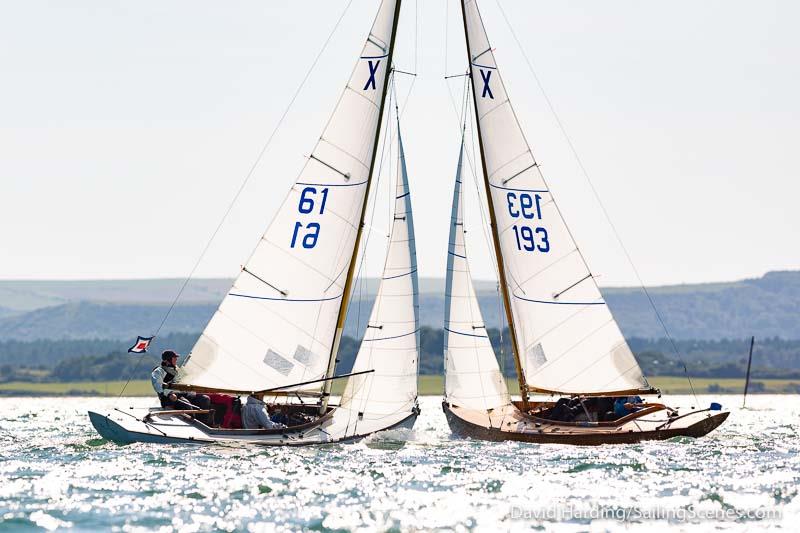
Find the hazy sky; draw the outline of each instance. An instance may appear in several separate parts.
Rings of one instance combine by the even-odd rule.
[[[25,0],[0,2],[0,278],[107,278],[186,276],[347,1],[235,2],[184,1],[150,2]],[[792,1],[590,1],[500,0],[646,283],[657,284],[737,279],[800,266],[797,153],[800,146],[800,4]],[[406,0],[398,36],[397,67],[419,73],[402,122],[417,226],[420,275],[444,276],[450,202],[458,145],[458,127],[443,75],[464,72],[466,64],[460,15],[456,1]],[[198,272],[204,276],[233,276],[250,252],[310,152],[350,72],[374,14],[378,0],[354,0],[344,20]],[[480,3],[505,81],[530,143],[569,224],[601,285],[628,284],[635,281],[494,0]],[[476,278],[493,278],[472,186],[467,201],[472,265]],[[387,228],[385,202],[379,205],[375,234]],[[366,273],[377,274],[383,259],[371,251]],[[418,37],[419,61],[414,59],[415,33]],[[458,98],[459,80],[449,84]]]

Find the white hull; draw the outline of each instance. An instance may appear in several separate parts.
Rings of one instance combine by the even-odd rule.
[[[337,407],[315,424],[279,430],[221,430],[207,427],[185,415],[175,414],[158,416],[160,408],[142,408],[114,409],[104,414],[89,411],[90,421],[103,438],[119,443],[148,442],[166,444],[204,444],[219,443],[250,444],[274,446],[294,446],[332,443],[356,440],[383,430],[399,428],[411,429],[419,413],[418,407],[409,413],[399,414],[381,420],[380,425],[368,420],[358,420],[358,415],[347,409]]]

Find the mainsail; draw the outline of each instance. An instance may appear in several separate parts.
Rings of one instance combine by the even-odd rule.
[[[317,144],[287,197],[193,349],[176,382],[182,385],[242,391],[260,390],[321,378],[331,371],[335,347],[347,302],[352,268],[369,187],[384,103],[400,0],[383,0],[355,68],[336,107]],[[318,392],[322,385],[314,384],[304,390]]]
[[[593,394],[646,390],[649,386],[598,288],[586,263],[556,205],[517,120],[507,94],[475,0],[462,0],[462,4],[477,124],[489,202],[495,224],[496,245],[505,281],[504,294],[510,310],[509,322],[514,337],[515,355],[530,389],[546,392]]]
[[[410,192],[402,140],[398,128],[399,157],[393,219],[382,278],[362,342],[352,371],[375,370],[371,373],[349,378],[338,411],[350,410],[347,434],[358,435],[386,428],[408,417],[416,406],[417,396],[417,377],[419,361],[419,323],[418,280],[414,231]]]
[[[486,329],[475,292],[467,259],[462,201],[462,172],[464,145],[462,138],[453,196],[447,262],[447,271],[445,291],[444,351],[445,355],[445,396],[448,401],[457,406],[483,411],[493,409],[510,403],[510,398]]]

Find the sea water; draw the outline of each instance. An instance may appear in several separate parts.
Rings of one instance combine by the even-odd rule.
[[[705,438],[598,447],[483,442],[452,437],[436,396],[421,398],[422,412],[413,431],[388,432],[356,443],[294,448],[136,444],[122,446],[101,439],[91,426],[85,411],[153,404],[152,398],[0,398],[0,530],[113,529],[130,531],[291,530],[303,529],[324,531],[408,529],[468,530],[661,530],[748,530],[766,528],[796,530],[800,515],[800,396],[750,396],[747,409],[740,409],[741,397],[665,397],[671,405],[706,407],[714,400],[733,411],[727,422]]]

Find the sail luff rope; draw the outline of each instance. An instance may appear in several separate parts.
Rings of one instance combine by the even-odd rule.
[[[400,119],[402,114],[399,106],[396,85],[396,77],[392,74],[391,85],[391,90],[388,96],[390,108],[393,100],[395,109],[396,127],[397,151],[398,164],[395,168],[396,173],[394,190],[392,187],[392,181],[391,177],[392,167],[393,166],[389,166],[389,200],[391,205],[390,209],[392,218],[392,223],[387,245],[391,246],[391,236],[394,230],[394,224],[396,223],[395,212],[397,205],[397,199],[395,197],[397,185],[397,181],[403,179],[402,167],[405,163],[404,153],[401,149],[402,139],[401,140]],[[370,397],[373,388],[375,384],[375,380],[369,380],[368,389],[363,401]],[[417,352],[419,349],[419,329],[418,324],[415,324],[416,342]],[[384,415],[382,419],[404,411],[405,407],[398,409],[392,413]],[[387,119],[387,133],[393,140],[395,136],[389,133],[391,120]],[[384,272],[389,260],[388,249],[384,261]],[[419,354],[417,354],[416,361],[416,371],[417,377],[419,370]],[[389,160],[391,165],[391,148],[394,142],[389,142]],[[416,265],[416,252],[413,257],[414,265]],[[407,99],[410,94],[410,90],[406,97]],[[370,352],[370,358],[372,358],[372,352]],[[407,214],[411,216],[411,211]],[[416,404],[416,395],[414,402]],[[362,408],[365,404],[362,403]]]
[[[495,0],[504,20],[534,79],[549,109],[569,148],[603,213],[631,267],[643,292],[646,296],[657,318],[682,366],[696,402],[698,401],[694,387],[685,362],[678,349],[676,344],[665,323],[650,293],[647,289],[631,256],[623,242],[621,236],[613,222],[593,182],[561,120],[552,102],[548,96],[540,79],[536,73],[532,63],[521,44],[499,0]]]
[[[394,136],[391,132],[391,128],[392,120],[387,116],[386,124],[385,143],[387,138],[389,139],[388,146],[388,187],[389,192],[388,197],[389,201],[393,204],[390,210],[392,218],[394,218],[394,205],[396,205],[395,193],[392,190],[392,168],[391,164],[392,158],[392,148]],[[389,83],[388,106],[387,114],[391,114],[392,103],[394,103],[397,121],[396,137],[400,143],[399,116],[399,109],[397,101],[396,82],[396,77],[393,70],[390,73],[391,79]],[[367,400],[371,395],[375,380],[365,379],[361,386],[363,391],[366,386],[366,394],[363,395],[358,411],[362,413],[365,409],[365,404]],[[387,239],[387,252],[384,258],[384,266],[381,273],[381,279],[386,268],[386,264],[389,260],[388,247],[391,246],[391,234],[394,228],[394,219],[391,225],[390,233]],[[376,299],[373,304],[373,310],[371,314],[380,303],[377,297],[380,292],[382,280],[378,285],[376,292]],[[372,367],[373,350],[370,345],[369,358],[367,367]],[[373,202],[373,210],[372,215],[373,219],[377,208],[377,201]],[[376,201],[378,194],[378,187],[376,182],[376,190],[375,195]],[[357,431],[358,420],[356,420],[356,429],[353,431]],[[399,157],[399,146],[398,148],[398,159]]]
[[[481,227],[486,246],[491,250],[492,246],[488,230],[489,225],[486,217],[485,204],[478,179],[476,165],[474,161],[476,157],[474,152],[475,148],[474,132],[474,128],[470,127],[470,142],[473,153],[471,157],[469,152],[466,148],[464,154],[467,160],[467,165],[473,178],[473,182],[476,188],[479,201],[478,206],[481,217],[483,223]],[[449,84],[446,84],[450,98],[451,105],[456,116],[458,127],[460,133],[461,127],[461,119],[453,92],[450,88]],[[490,253],[489,256],[496,276],[499,280],[499,273],[495,255]],[[469,73],[450,77],[465,77],[465,91],[469,82]],[[472,117],[473,113],[471,106],[468,106],[468,117]],[[467,99],[471,96],[468,92]],[[467,120],[472,126],[472,121]]]
[[[462,152],[464,151],[464,141],[466,133],[466,126],[469,115],[469,108],[470,92],[467,87],[470,82],[469,77],[465,76],[464,81],[462,104],[462,138],[461,142]],[[461,227],[462,237],[464,244],[465,257],[468,257],[466,253],[466,224],[465,226],[466,212],[462,187],[464,181],[460,171],[463,169],[463,161],[460,169],[458,175],[462,182],[459,186],[459,202],[461,210]],[[481,365],[481,360],[476,349],[475,352],[477,373],[482,376],[479,380],[481,390],[482,398],[486,399],[486,392]],[[472,281],[471,269],[469,264],[469,260],[465,258],[464,261],[472,291],[477,302],[477,295],[474,290],[474,285]],[[475,318],[472,313],[472,308],[470,305],[470,317],[474,328]],[[484,330],[488,336],[488,330],[485,326],[485,321],[481,315]],[[474,150],[474,139],[471,136],[472,144]],[[480,313],[480,307],[478,303],[478,308]],[[489,342],[491,348],[491,340]]]
[[[186,288],[220,230],[242,193],[282,124],[323,54],[354,0],[349,0],[344,8],[312,62],[272,131],[261,149],[216,227],[190,272],[183,282],[179,290],[152,337],[157,337]],[[133,374],[128,377],[117,398],[118,399],[123,395],[133,376],[138,372],[146,352],[142,352],[137,363]]]
[[[393,158],[392,153],[393,143],[395,135],[392,132],[392,122],[391,117],[387,116],[386,123],[386,136],[389,140],[387,143],[387,148],[388,154],[387,201],[394,203],[394,198],[395,194],[392,191],[392,162]],[[390,73],[391,78],[387,87],[387,115],[390,115],[393,102],[395,109],[398,109],[396,87],[396,77],[393,70]],[[359,408],[359,412],[365,411],[365,405],[367,400],[371,395],[374,384],[374,380],[365,379],[366,390],[366,394],[362,398]],[[394,227],[394,220],[392,220],[391,228],[387,238],[387,252],[384,257],[384,264],[381,273],[382,279],[388,259],[388,248],[391,244],[390,237]],[[373,311],[378,312],[375,307],[381,304],[377,297],[380,292],[380,281],[376,291],[376,298],[373,304]],[[374,217],[377,210],[377,204],[378,188],[376,183],[376,190],[372,216]],[[368,367],[372,366],[373,352],[371,344],[370,346]],[[394,207],[389,210],[391,218],[394,219]],[[397,126],[396,134],[399,141],[399,120]]]
[[[372,192],[373,199],[370,203],[371,209],[369,226],[371,226],[374,222],[376,210],[377,198],[383,172],[383,168],[384,162],[387,158],[386,153],[390,148],[391,133],[390,132],[391,120],[387,120],[385,125],[380,152],[380,157],[378,161],[377,171],[375,175],[375,186]],[[363,286],[366,280],[362,273],[365,267],[367,254],[366,252],[371,236],[371,232],[367,232],[363,245],[359,264],[356,275],[356,279],[360,281],[361,289],[360,298],[363,298]],[[360,307],[361,303],[359,300],[359,322],[357,326],[358,330],[356,336],[360,331]],[[369,315],[367,315],[367,326],[369,322]],[[387,98],[391,98],[391,93],[388,93]],[[369,198],[365,198],[365,202],[369,202]],[[388,74],[392,76],[391,69]],[[355,293],[355,285],[352,292]],[[358,391],[354,390],[353,394]]]
[[[483,238],[488,249],[492,250],[491,238],[488,233],[488,227],[487,216],[484,210],[485,204],[478,179],[474,162],[475,155],[474,125],[470,129],[470,145],[473,151],[472,157],[470,157],[469,149],[465,147],[464,154],[467,160],[467,164],[471,173],[479,201],[478,206],[482,222],[481,226]],[[463,95],[462,100],[467,109],[464,114],[462,136],[466,129],[466,124],[473,115],[472,107],[468,105],[469,100],[472,95],[468,88],[470,82],[469,73],[444,77],[453,110],[461,128],[462,119],[459,115],[454,96],[447,80],[456,77],[464,77]],[[499,332],[501,367],[501,377],[507,390],[506,375],[505,352],[503,344],[503,330],[506,326],[505,316],[499,282],[496,285],[501,321]],[[495,272],[495,276],[499,280],[499,272],[495,255],[490,253],[491,262]]]
[[[457,111],[454,99],[448,83],[447,82],[448,77],[446,75],[444,79],[449,93],[454,112],[457,113],[461,126],[461,141],[459,162],[460,164],[456,176],[461,179],[462,183],[459,185],[463,185],[463,178],[459,175],[463,170],[464,163],[462,157],[465,151],[464,148],[466,124],[466,111],[465,113],[466,103],[465,99],[466,91],[466,84],[462,93],[462,108],[460,113]],[[443,369],[444,373],[445,397],[447,396],[447,374],[448,350],[444,350],[445,364]],[[461,228],[463,232],[464,226],[463,222],[464,218],[463,213],[464,213],[463,202],[461,206],[462,213]],[[462,200],[463,200],[463,192],[460,191]],[[446,274],[452,278],[452,274]],[[448,243],[448,250],[450,246],[450,243]],[[446,294],[446,298],[451,297]],[[446,331],[444,335],[448,335]],[[451,224],[453,223],[451,219]]]

